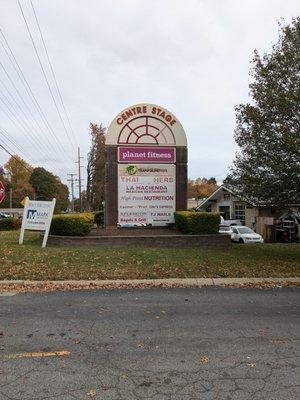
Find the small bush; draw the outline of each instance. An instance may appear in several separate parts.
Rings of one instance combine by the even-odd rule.
[[[91,230],[93,225],[94,219],[94,215],[91,213],[82,213],[80,214],[54,215],[52,221],[50,229],[50,234],[54,235],[63,236],[84,236],[88,234]]]
[[[99,229],[100,225],[102,228],[104,224],[104,212],[103,210],[101,211],[96,211],[92,214],[94,214],[94,222],[97,226]]]
[[[19,219],[11,217],[7,218],[1,218],[0,221],[0,231],[5,231],[19,229],[21,226],[21,222]]]
[[[220,216],[218,213],[204,212],[184,211],[174,212],[175,221],[175,225],[177,229],[186,234],[214,234],[218,233],[219,229],[220,220]]]

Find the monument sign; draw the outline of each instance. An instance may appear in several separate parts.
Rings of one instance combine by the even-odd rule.
[[[161,226],[169,225],[174,222],[174,211],[179,210],[185,210],[187,199],[187,143],[185,133],[180,123],[174,115],[162,107],[150,104],[140,104],[129,107],[116,116],[110,125],[106,137],[106,166],[105,170],[106,180],[105,184],[106,200],[106,226],[112,226],[118,224],[122,226],[138,226],[142,225]]]

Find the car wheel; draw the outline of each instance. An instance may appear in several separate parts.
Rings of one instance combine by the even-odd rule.
[[[244,245],[244,240],[241,238],[239,238],[239,243],[243,243]]]

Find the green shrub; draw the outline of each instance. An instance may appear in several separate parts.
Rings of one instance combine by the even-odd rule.
[[[0,221],[0,231],[6,231],[10,230],[19,229],[21,226],[21,221],[17,218],[10,217],[8,218],[1,218]]]
[[[99,229],[100,225],[102,228],[104,224],[104,211],[102,210],[100,211],[96,211],[92,214],[94,214],[94,222],[97,226]]]
[[[204,212],[184,211],[174,212],[175,221],[175,225],[177,229],[186,234],[214,234],[218,233],[219,229],[220,220],[220,216],[218,213]]]
[[[93,225],[94,217],[93,213],[82,213],[79,214],[54,215],[52,221],[50,229],[50,234],[54,235],[63,236],[83,236],[88,234],[91,230]]]

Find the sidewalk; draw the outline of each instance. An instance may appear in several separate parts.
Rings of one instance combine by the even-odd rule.
[[[211,286],[244,287],[256,287],[267,288],[287,286],[300,286],[300,277],[276,278],[265,278],[207,278],[165,279],[152,279],[130,280],[97,280],[43,281],[9,280],[0,281],[0,293],[11,292],[51,291],[60,290],[73,290],[96,289],[132,289],[153,288],[157,287],[162,288],[197,288]]]

